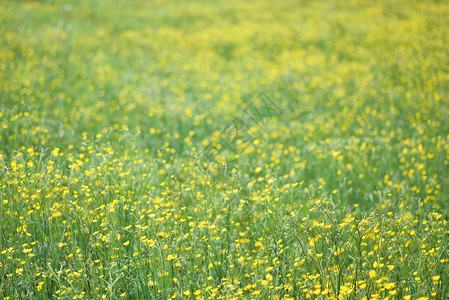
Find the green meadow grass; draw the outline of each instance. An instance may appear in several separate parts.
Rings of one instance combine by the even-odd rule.
[[[2,1],[0,10],[0,298],[9,299],[443,299],[449,298],[449,96],[449,5],[444,1],[327,1],[145,1]]]

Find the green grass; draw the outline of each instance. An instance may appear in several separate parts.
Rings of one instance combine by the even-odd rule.
[[[6,299],[99,299],[294,299],[446,299],[449,295],[448,209],[449,185],[449,49],[449,5],[442,1],[286,1],[278,4],[270,1],[186,2],[164,1],[77,1],[70,4],[58,1],[2,1],[0,7],[0,295]]]

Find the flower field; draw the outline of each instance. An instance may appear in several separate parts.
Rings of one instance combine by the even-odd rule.
[[[140,0],[114,1],[2,0],[0,10],[0,299],[447,299],[449,295],[449,5],[446,1],[365,0],[205,1]]]

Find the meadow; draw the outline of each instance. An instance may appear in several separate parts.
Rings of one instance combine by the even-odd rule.
[[[0,296],[4,299],[441,299],[449,298],[449,3],[445,1],[366,0],[204,1],[142,0],[114,1],[0,0]]]

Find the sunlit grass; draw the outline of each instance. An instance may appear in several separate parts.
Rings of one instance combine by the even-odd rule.
[[[71,3],[56,1],[1,1],[0,8],[0,296],[6,299],[116,299],[446,299],[449,295],[448,208],[449,160],[449,69],[449,5],[443,1],[286,1],[278,4],[271,1],[184,2],[162,1],[81,1]]]

